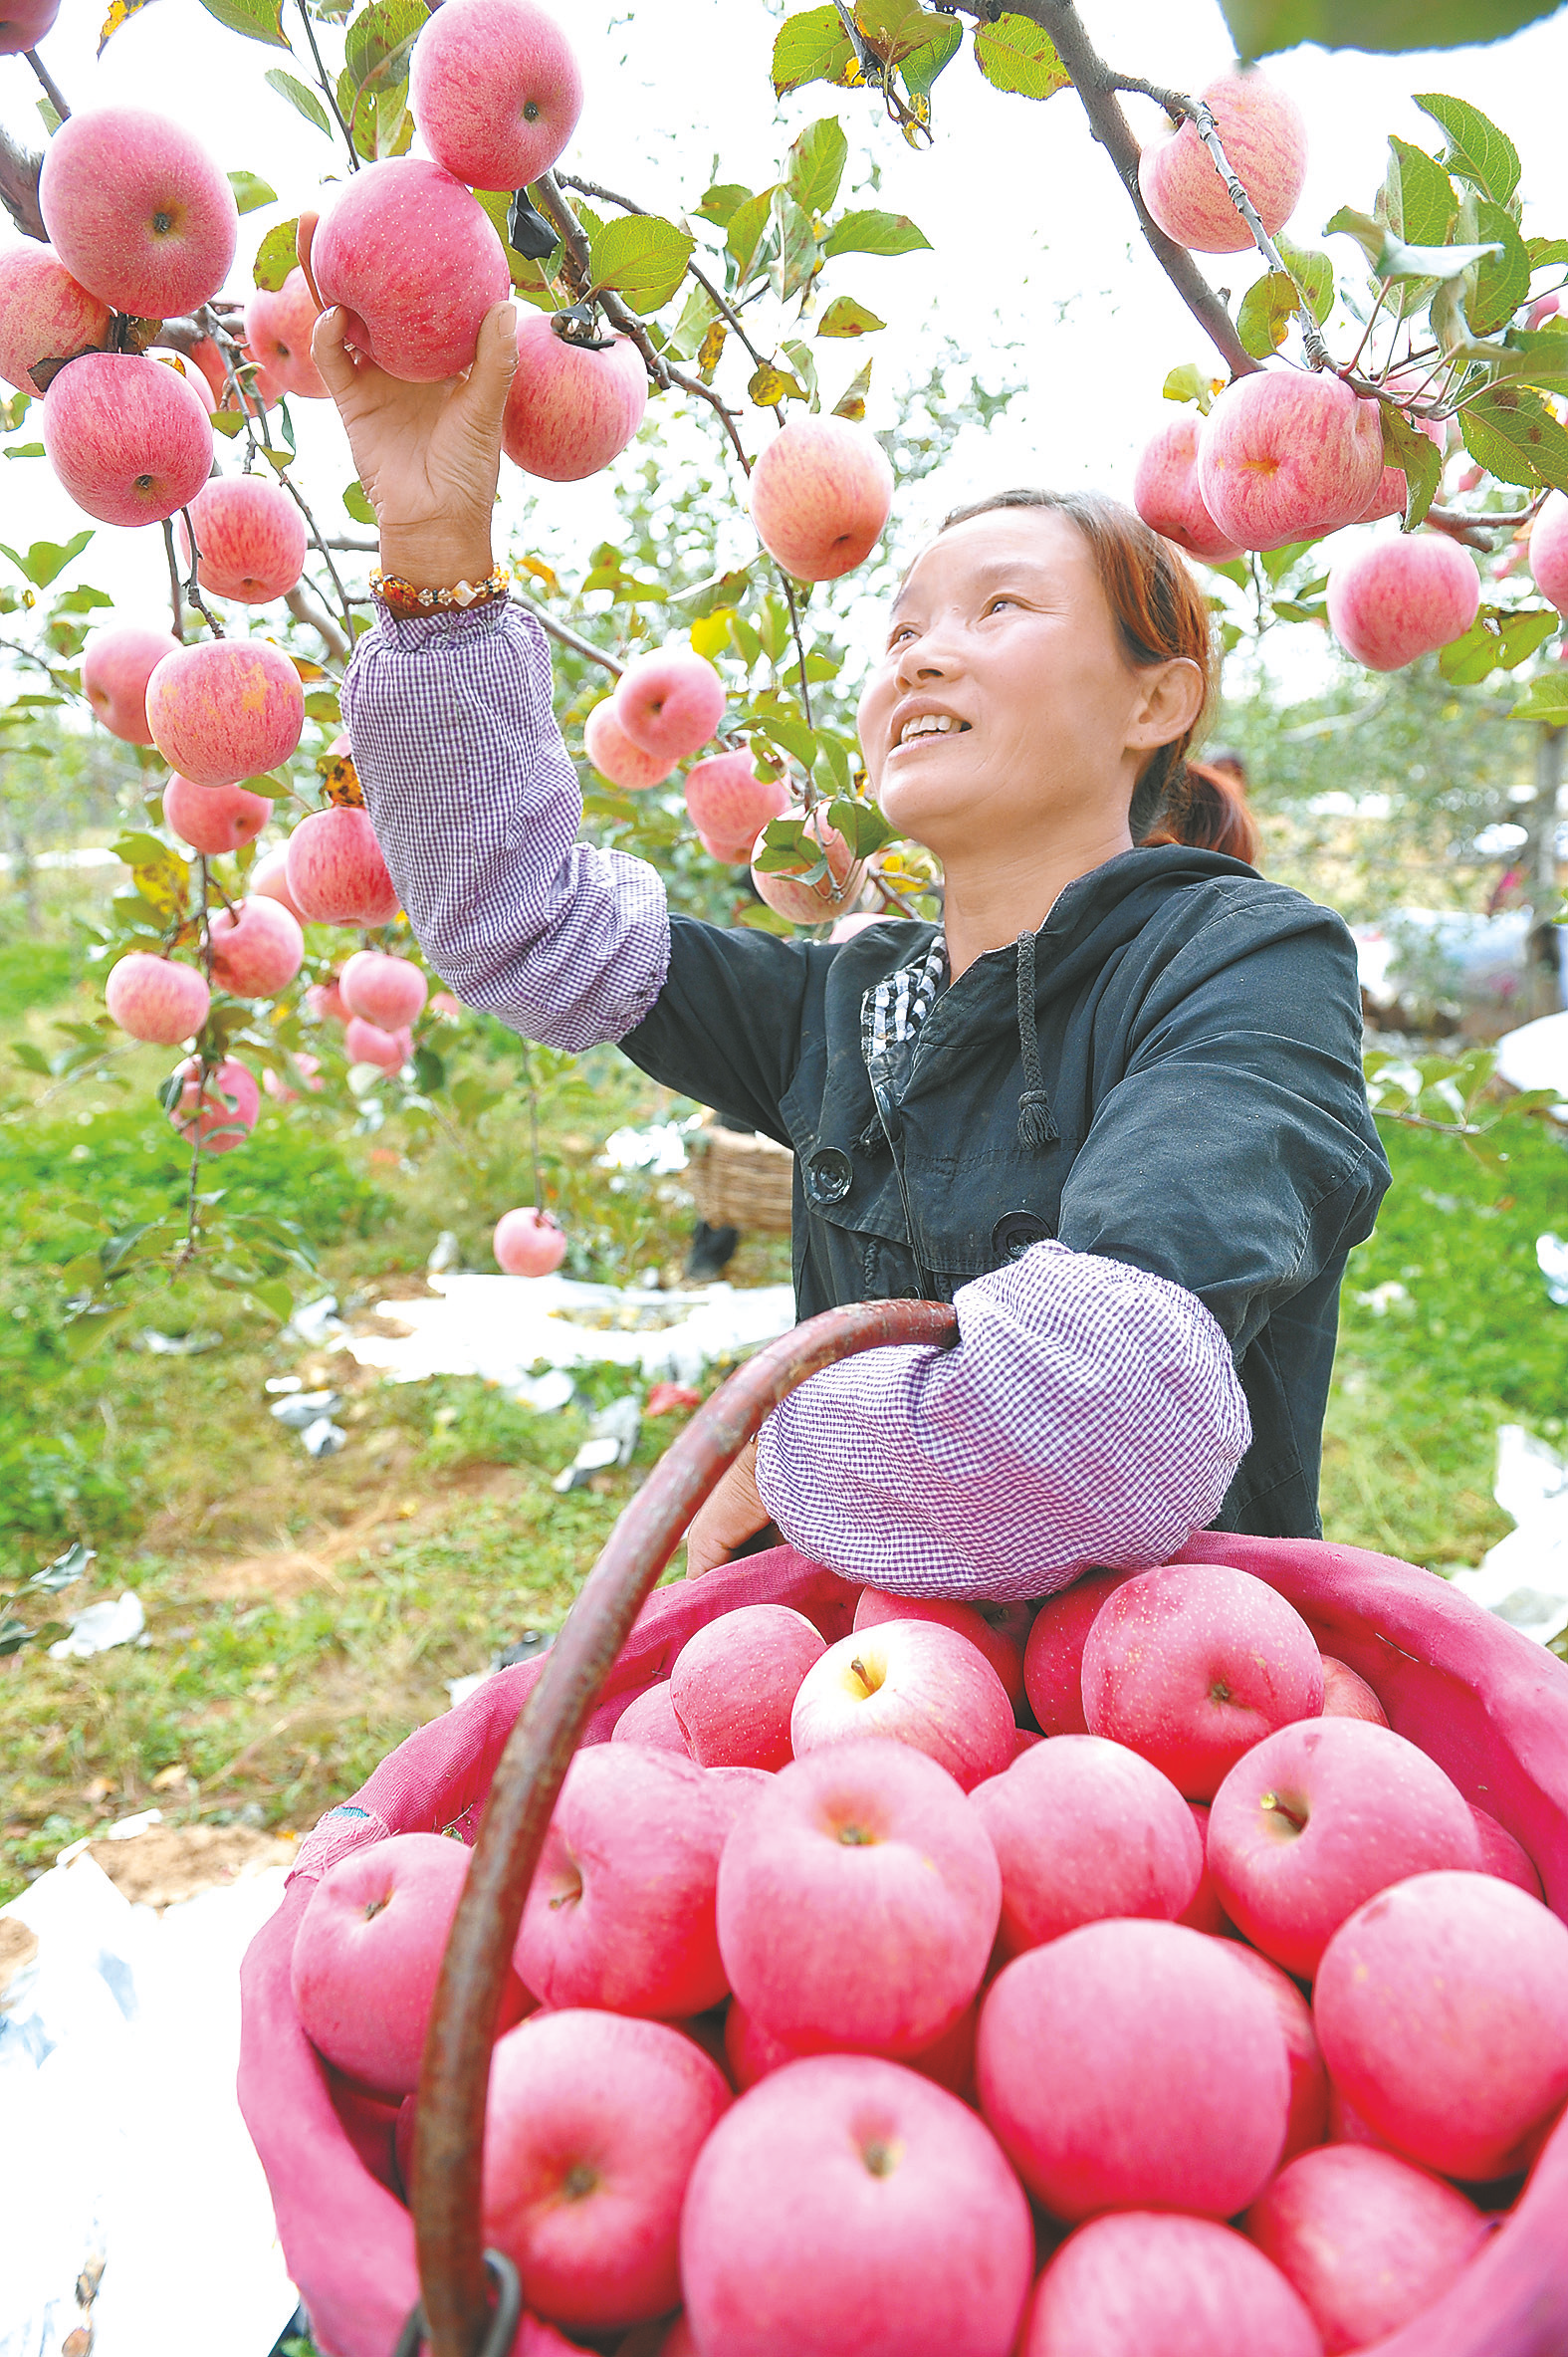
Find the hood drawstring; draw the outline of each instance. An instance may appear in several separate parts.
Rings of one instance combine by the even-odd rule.
[[[1025,931],[1016,938],[1017,1021],[1020,1052],[1025,1085],[1019,1097],[1016,1128],[1019,1144],[1036,1151],[1057,1140],[1059,1133],[1053,1119],[1041,1069],[1038,1050],[1035,975],[1035,934]]]

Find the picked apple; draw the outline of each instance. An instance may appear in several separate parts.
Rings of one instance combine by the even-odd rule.
[[[1375,1692],[1359,1674],[1335,1657],[1325,1654],[1322,1658],[1324,1681],[1323,1716],[1328,1717],[1349,1717],[1384,1726],[1388,1725],[1387,1715]]]
[[[757,1604],[726,1612],[690,1637],[675,1659],[668,1684],[668,1699],[691,1756],[705,1767],[738,1766],[777,1769],[791,1759],[790,1716],[802,1680],[827,1649],[817,1629],[801,1614],[781,1605]]]
[[[1280,2167],[1301,2152],[1322,2144],[1328,2132],[1330,2087],[1310,2007],[1298,1987],[1281,1969],[1240,1940],[1231,1940],[1227,1950],[1266,1992],[1274,2006],[1285,2044],[1289,2073],[1289,2098],[1285,2137],[1279,2160]]]
[[[1540,1875],[1527,1851],[1494,1817],[1474,1803],[1470,1803],[1470,1813],[1476,1832],[1480,1855],[1480,1870],[1512,1884],[1544,1902],[1545,1895]]]
[[[1039,1605],[1030,1627],[1024,1654],[1024,1685],[1030,1709],[1046,1736],[1088,1733],[1082,1694],[1082,1656],[1089,1629],[1107,1598],[1136,1574],[1104,1570],[1089,1572]]]
[[[469,189],[437,163],[411,156],[378,161],[346,178],[320,216],[310,247],[311,273],[324,306],[340,306],[346,314],[345,341],[395,377],[412,382],[441,381],[464,371],[474,360],[480,324],[488,311],[510,294],[510,276],[501,239]]]
[[[668,1679],[661,1679],[635,1696],[617,1718],[610,1737],[610,1741],[640,1744],[656,1750],[669,1751],[689,1760],[691,1753],[673,1707]]]
[[[933,1622],[902,1619],[858,1630],[829,1648],[805,1674],[794,1700],[789,1733],[797,1760],[833,1744],[888,1736],[930,1755],[967,1790],[1009,1766],[1013,1756],[1014,1720],[1005,1687],[985,1655],[956,1631]]]
[[[1342,2143],[1302,2153],[1290,2161],[1243,2217],[1242,2230],[1294,2286],[1313,2316],[1328,2355],[1368,2348],[1400,2330],[1441,2297],[1488,2238],[1489,2223],[1459,2191],[1390,2153]]]
[[[868,1586],[861,1589],[855,1606],[854,1627],[856,1631],[892,1620],[924,1620],[949,1627],[975,1645],[993,1665],[1014,1710],[1024,1706],[1023,1651],[1031,1623],[1031,1608],[1025,1604],[958,1601],[904,1596]]]
[[[1293,2286],[1261,2252],[1231,2228],[1205,2219],[1136,2211],[1095,2219],[1075,2232],[1048,2262],[1039,2279],[1016,2357],[1316,2357],[1324,2348],[1310,2313]]]

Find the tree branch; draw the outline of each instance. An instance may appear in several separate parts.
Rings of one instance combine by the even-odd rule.
[[[308,586],[303,581],[286,593],[285,603],[295,618],[318,633],[331,655],[345,661],[352,652],[351,641],[337,622],[314,597]]]
[[[705,272],[689,261],[686,271],[709,297],[721,315],[734,330],[755,363],[760,366],[767,364],[767,358],[751,341],[739,313],[715,286]],[[612,205],[632,215],[647,217],[647,208],[596,183],[571,175],[560,175],[560,185]]]
[[[34,49],[26,53],[26,60],[39,82],[51,107],[62,123],[71,118],[72,110]]]
[[[25,236],[47,243],[47,233],[38,204],[37,190],[42,157],[25,148],[0,123],[0,198],[18,231]]]

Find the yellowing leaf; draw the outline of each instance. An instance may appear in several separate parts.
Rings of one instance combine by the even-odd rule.
[[[119,29],[145,6],[150,4],[150,0],[112,0],[100,32],[97,54],[100,58],[109,41]]]

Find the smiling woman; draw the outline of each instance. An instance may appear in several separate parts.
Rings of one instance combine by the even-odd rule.
[[[1368,1235],[1388,1174],[1362,1088],[1356,955],[1340,919],[1223,851],[1195,846],[1201,805],[1185,766],[1214,677],[1209,610],[1180,554],[1129,512],[1099,497],[1018,490],[954,515],[909,570],[860,710],[865,765],[891,823],[942,858],[944,926],[880,920],[839,943],[713,927],[670,913],[658,875],[640,860],[580,845],[577,779],[552,715],[548,645],[534,621],[501,598],[404,619],[384,609],[356,652],[343,693],[356,764],[389,870],[429,960],[460,995],[531,1037],[573,1052],[610,1040],[647,1072],[794,1150],[794,1281],[802,1317],[841,1301],[917,1294],[955,1302],[959,1348],[876,1350],[814,1377],[785,1401],[692,1527],[689,1568],[723,1561],[771,1520],[805,1552],[849,1575],[908,1593],[1031,1598],[1066,1586],[1089,1563],[1130,1569],[1166,1559],[1197,1528],[1315,1534],[1319,1446],[1345,1256]],[[353,361],[330,313],[315,350],[377,508],[386,573],[465,597],[490,575],[489,523],[514,344],[501,308],[484,323],[475,369],[439,401]]]

